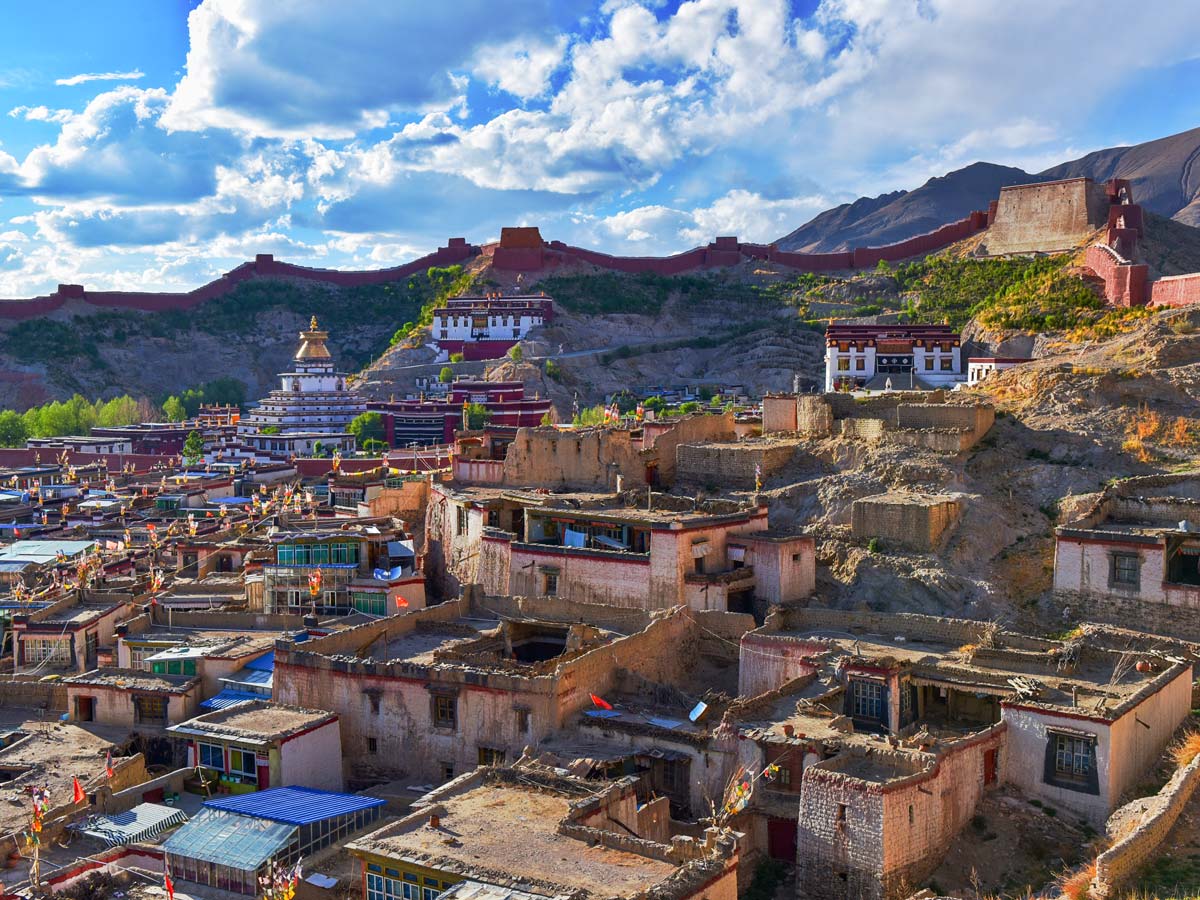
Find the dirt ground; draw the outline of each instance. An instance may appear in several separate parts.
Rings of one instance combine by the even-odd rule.
[[[942,864],[924,886],[943,896],[968,897],[987,895],[1023,897],[1029,889],[1035,894],[1053,881],[1057,875],[1081,862],[1089,855],[1088,847],[1098,836],[1092,828],[1067,811],[1044,805],[1039,806],[1011,788],[1004,787],[986,796],[976,814],[957,839]]]

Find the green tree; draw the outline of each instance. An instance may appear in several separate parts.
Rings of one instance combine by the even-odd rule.
[[[172,395],[165,400],[162,407],[164,415],[169,422],[183,422],[187,417],[187,411],[182,401],[177,397]]]
[[[185,461],[188,465],[192,465],[200,461],[203,454],[204,442],[199,432],[193,430],[188,435],[184,443],[182,455]]]
[[[466,428],[470,430],[477,430],[482,428],[492,419],[492,413],[483,405],[479,403],[468,403],[465,408]]]
[[[523,360],[523,351],[520,344],[514,344],[507,352],[508,357],[515,362],[519,362]]]
[[[460,363],[464,361],[464,354],[460,352],[458,353],[452,353],[449,358],[451,363]]]
[[[679,412],[685,415],[697,412],[700,408],[700,404],[695,401],[688,401],[681,404],[679,408]]]
[[[361,449],[368,454],[373,455],[382,454],[388,449],[388,445],[384,441],[373,438],[369,438],[361,444]]]
[[[444,383],[450,383],[454,377],[454,370],[449,366],[444,366],[441,370],[438,377],[439,382]]]
[[[102,404],[98,404],[96,411],[96,424],[105,427],[115,427],[125,425],[136,424],[141,421],[141,416],[138,402],[131,397],[126,395],[114,398]]]
[[[358,446],[365,448],[366,442],[371,440],[382,443],[385,435],[385,431],[382,416],[376,412],[366,412],[357,416],[347,427],[347,431],[355,437]]]
[[[0,446],[7,447],[23,447],[28,436],[28,430],[23,416],[12,410],[4,410],[0,415]]]
[[[652,396],[643,401],[643,408],[649,410],[653,410],[656,412],[660,412],[665,408],[666,404],[664,400],[658,396]]]
[[[581,409],[573,418],[573,425],[592,426],[602,425],[605,420],[605,406],[601,404]]]
[[[556,381],[561,381],[563,376],[563,371],[561,366],[553,359],[546,359],[544,369],[546,376]]]
[[[279,426],[269,425],[271,426],[265,426],[259,430],[261,434],[271,435],[275,435],[280,434],[280,430]]]
[[[201,389],[204,402],[208,404],[237,406],[244,407],[246,402],[247,388],[245,383],[239,379],[231,376],[225,376],[205,383]]]

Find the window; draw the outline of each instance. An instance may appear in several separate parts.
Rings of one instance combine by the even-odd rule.
[[[883,685],[875,682],[855,680],[851,682],[852,718],[882,721],[884,716],[883,693]]]
[[[380,616],[386,615],[386,605],[387,599],[386,594],[373,592],[354,591],[350,592],[351,604],[354,610],[371,615]]]
[[[933,358],[927,355],[924,360],[924,369],[927,371],[933,371]]]
[[[405,900],[410,896],[407,891],[408,887],[399,880],[382,876],[368,871],[366,882],[366,894],[367,900]]]
[[[468,509],[459,506],[456,510],[456,534],[461,536],[466,534],[468,529]]]
[[[914,824],[915,820],[914,811],[914,807],[910,804],[908,808],[908,820],[910,825]]]
[[[515,709],[517,717],[517,728],[518,732],[523,734],[528,732],[530,727],[530,709]]]
[[[256,755],[254,751],[231,748],[229,773],[241,776],[243,782],[257,782]]]
[[[850,370],[850,360],[846,358],[839,358],[837,361],[837,371],[846,372]]]
[[[838,828],[844,827],[846,823],[847,813],[847,804],[838,803],[836,813],[836,824]]]
[[[198,765],[220,771],[224,772],[224,754],[222,746],[202,743],[198,743],[199,756]]]
[[[157,674],[176,675],[186,675],[195,676],[197,671],[196,662],[193,658],[189,660],[178,660],[156,661],[151,664],[153,673]]]
[[[1091,769],[1094,740],[1062,734],[1054,735],[1055,743],[1055,775],[1062,778],[1086,779]]]
[[[855,370],[860,371],[865,371],[865,358],[859,358],[855,360]]]
[[[373,737],[367,737],[367,752],[370,754],[376,754],[378,750],[377,738]]]
[[[70,660],[68,642],[55,639],[32,639],[26,638],[22,643],[24,647],[24,659],[27,664],[38,664],[46,662],[67,664]]]
[[[952,358],[942,358],[940,362],[940,367],[941,371],[952,371],[953,363]]]
[[[457,724],[457,698],[452,696],[437,696],[433,697],[434,705],[434,727],[455,729]]]
[[[443,781],[450,781],[454,776],[454,768],[452,764],[443,762],[440,767]]]
[[[544,573],[544,587],[543,594],[546,596],[558,596],[558,577],[557,573]]]
[[[1110,558],[1110,582],[1111,586],[1138,587],[1140,583],[1140,557],[1135,553],[1113,553]]]
[[[133,699],[135,711],[135,719],[136,723],[155,724],[165,724],[167,720],[167,698],[151,696],[135,696]]]
[[[480,746],[478,749],[478,764],[481,766],[502,766],[505,762],[506,755],[504,750]]]

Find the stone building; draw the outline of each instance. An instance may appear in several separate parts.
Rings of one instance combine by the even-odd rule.
[[[662,900],[737,900],[737,834],[714,828],[705,831],[702,839],[672,832],[664,800],[639,804],[633,777],[601,788],[594,782],[518,769],[487,768],[462,776],[422,797],[408,815],[348,844],[349,851],[363,861],[363,895],[368,900],[423,896],[407,889],[420,887],[429,896],[516,896],[524,900],[548,900],[555,897],[658,898]]]
[[[450,355],[461,353],[466,360],[496,359],[501,357],[533,329],[554,320],[554,301],[544,294],[503,296],[499,292],[480,296],[461,296],[447,300],[445,306],[436,308],[432,311],[431,340],[439,354],[438,361],[448,360]]]
[[[195,715],[201,696],[200,678],[189,676],[157,675],[140,671],[114,668],[101,668],[66,679],[68,709],[71,722],[89,722],[138,730],[156,731],[185,720]]]
[[[764,627],[743,636],[740,675],[742,697],[778,695],[779,704],[740,717],[740,732],[762,750],[759,764],[790,759],[787,776],[754,803],[777,821],[786,816],[788,792],[797,815],[796,844],[799,896],[834,899],[906,897],[939,863],[985,791],[1002,782],[1099,826],[1158,755],[1190,711],[1192,663],[1160,650],[1111,651],[1099,640],[1062,643],[1003,632],[986,623],[920,616],[838,612],[796,608],[774,612]]]
[[[434,484],[426,518],[426,565],[429,577],[446,596],[453,596],[464,584],[479,583],[489,594],[530,596],[553,595],[576,601],[649,609],[667,609],[681,604],[696,609],[748,611],[754,599],[781,604],[808,596],[815,586],[815,557],[813,539],[805,535],[780,535],[769,531],[766,507],[746,507],[730,501],[710,501],[699,506],[691,500],[656,494],[642,507],[610,494],[547,494],[491,488]]]
[[[1135,621],[1143,629],[1191,640],[1200,639],[1200,479],[1187,475],[1135,478],[1117,482],[1098,494],[1075,499],[1065,508],[1064,523],[1055,530],[1054,596],[1057,605],[1070,616],[1126,625]]]
[[[686,610],[672,610],[625,637],[592,626],[523,618],[488,619],[487,601],[472,590],[470,597],[369,623],[298,644],[280,644],[276,651],[274,700],[292,705],[331,710],[339,715],[348,778],[413,778],[443,782],[478,765],[510,761],[563,727],[569,717],[592,705],[590,694],[602,695],[613,687],[620,670],[636,673],[655,683],[677,683],[692,664],[688,649],[698,638],[698,629]]]

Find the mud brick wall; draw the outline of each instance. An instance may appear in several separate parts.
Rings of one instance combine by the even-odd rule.
[[[938,546],[944,533],[959,520],[962,510],[962,501],[957,497],[929,498],[908,498],[897,495],[883,495],[855,500],[852,507],[852,534],[861,541],[879,537],[887,547],[897,547],[922,552],[930,552]]]
[[[680,481],[718,485],[753,490],[756,482],[755,469],[760,466],[763,481],[790,463],[798,448],[798,443],[765,444],[746,443],[745,445],[722,444],[718,445],[698,444],[682,444],[677,449],[677,476]]]
[[[60,682],[47,682],[0,679],[0,707],[36,710],[44,709],[50,712],[64,712],[68,709],[66,685]]]
[[[1137,825],[1097,858],[1097,872],[1091,886],[1091,895],[1098,900],[1112,896],[1153,856],[1168,834],[1200,783],[1200,755],[1187,765],[1179,768],[1158,794],[1135,801],[1130,806],[1139,807],[1141,812]]]
[[[1062,181],[1007,187],[1001,190],[995,218],[985,238],[986,251],[989,255],[1066,250],[1076,246],[1093,231],[1107,225],[1109,204],[1104,185],[1095,183],[1088,179],[1071,179]]]

